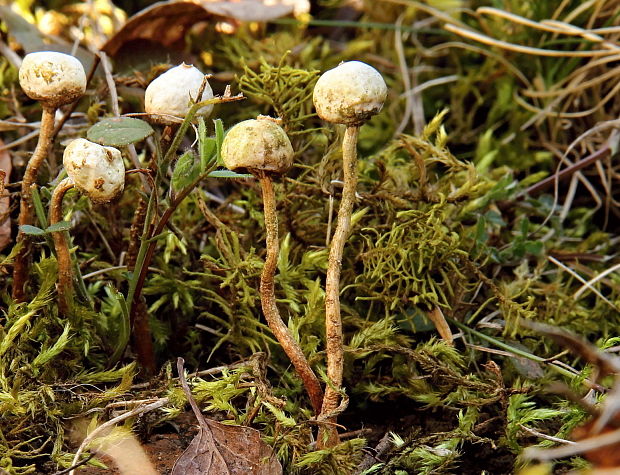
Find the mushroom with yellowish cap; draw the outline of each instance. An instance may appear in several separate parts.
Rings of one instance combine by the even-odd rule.
[[[316,83],[313,94],[313,102],[319,117],[329,122],[346,126],[342,147],[344,183],[336,228],[330,245],[325,291],[327,372],[330,383],[326,388],[321,412],[323,416],[334,413],[339,408],[340,390],[342,384],[344,355],[339,294],[340,290],[340,273],[344,246],[350,232],[351,216],[354,203],[357,184],[357,140],[360,126],[381,110],[387,95],[387,87],[380,73],[370,65],[357,61],[344,62],[322,74]],[[336,425],[336,417],[332,416],[327,419],[330,424],[321,428],[318,438],[319,447],[333,446],[339,441]]]
[[[274,278],[277,265],[279,250],[278,223],[272,177],[282,175],[292,166],[294,152],[290,141],[286,133],[278,124],[276,120],[265,116],[260,116],[256,119],[248,120],[238,123],[229,130],[224,139],[221,153],[224,164],[231,170],[250,173],[257,177],[260,183],[263,197],[267,255],[261,275],[260,288],[261,304],[267,323],[293,364],[307,391],[314,410],[318,416],[321,409],[323,394],[320,383],[297,342],[281,318],[276,304]]]

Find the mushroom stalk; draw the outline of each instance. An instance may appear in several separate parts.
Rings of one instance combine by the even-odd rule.
[[[39,138],[33,154],[29,160],[22,180],[20,210],[18,221],[19,227],[33,224],[34,209],[31,188],[36,182],[40,166],[50,152],[53,140],[54,122],[56,107],[43,105]],[[19,302],[23,301],[25,296],[25,284],[28,275],[30,243],[30,238],[19,228],[16,242],[22,246],[14,259],[12,298]]]
[[[344,352],[343,348],[342,325],[339,295],[343,250],[350,233],[351,216],[354,204],[357,185],[357,142],[359,126],[354,125],[347,127],[343,141],[343,178],[344,184],[341,201],[338,212],[337,224],[331,243],[328,261],[325,292],[326,334],[327,375],[331,384],[326,387],[321,414],[328,414],[333,412],[338,408],[343,375]],[[334,425],[324,429],[327,436],[326,446],[334,446],[338,441],[338,434]],[[335,417],[327,420],[335,424]],[[320,435],[318,443],[322,443]]]
[[[73,287],[71,265],[71,259],[65,231],[52,232],[58,265],[58,307],[61,314],[67,315],[70,309],[71,303],[73,299]],[[65,178],[55,188],[51,198],[50,209],[50,226],[62,221],[62,201],[67,191],[74,187],[74,181],[70,178]]]
[[[279,250],[278,223],[276,209],[276,203],[272,179],[267,173],[256,173],[259,179],[262,191],[264,206],[264,216],[266,232],[266,242],[267,254],[261,275],[260,288],[261,301],[263,312],[269,326],[292,363],[295,369],[301,378],[310,398],[314,410],[317,415],[321,412],[321,407],[323,399],[323,394],[320,383],[310,366],[299,345],[292,335],[280,316],[276,303],[274,278],[276,270]]]

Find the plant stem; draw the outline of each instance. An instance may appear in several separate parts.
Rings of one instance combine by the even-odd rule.
[[[320,383],[305,357],[301,348],[281,318],[276,303],[274,278],[277,266],[279,250],[278,223],[276,209],[276,201],[271,177],[264,173],[257,174],[261,185],[264,205],[264,216],[266,232],[266,242],[267,254],[261,275],[260,288],[261,302],[264,315],[270,328],[291,361],[295,369],[302,380],[310,399],[314,410],[317,416],[320,412],[323,399],[323,394]]]
[[[52,147],[54,128],[54,120],[56,108],[43,105],[41,123],[38,142],[32,156],[28,162],[22,181],[21,190],[20,212],[18,220],[19,227],[32,224],[34,212],[31,187],[36,184],[39,169],[42,163],[48,155]],[[27,281],[29,270],[30,238],[19,229],[17,237],[17,244],[21,246],[14,259],[12,296],[18,303],[25,300],[25,285]]]
[[[340,276],[344,246],[350,232],[351,216],[354,203],[357,184],[357,142],[359,127],[355,125],[347,127],[343,141],[343,176],[344,184],[340,206],[338,212],[337,225],[331,243],[328,261],[325,292],[327,372],[330,384],[326,388],[321,413],[323,415],[331,413],[338,408],[343,375],[344,352],[343,348],[342,325],[339,296],[340,288]],[[319,446],[331,447],[338,443],[339,439],[336,427],[336,417],[332,417],[327,420],[331,424],[323,426],[319,433],[318,442]]]
[[[53,233],[54,244],[58,263],[58,304],[59,312],[64,315],[68,315],[73,298],[72,269],[72,264],[66,235],[64,231],[58,231]],[[55,188],[51,198],[50,209],[50,226],[62,221],[62,203],[65,193],[75,185],[71,178],[65,178]]]

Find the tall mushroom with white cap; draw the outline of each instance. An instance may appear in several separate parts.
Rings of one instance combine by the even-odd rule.
[[[29,160],[22,180],[19,222],[20,226],[32,224],[34,214],[31,187],[35,184],[40,166],[49,153],[52,146],[54,126],[54,117],[57,109],[61,106],[73,102],[81,97],[86,89],[86,76],[81,62],[73,56],[61,53],[49,51],[41,51],[26,55],[19,70],[19,81],[22,88],[29,97],[39,101],[42,106],[42,116],[38,142],[33,154]],[[12,295],[15,300],[22,301],[25,295],[24,286],[27,280],[28,268],[29,241],[21,228],[16,239],[22,246],[15,258]]]
[[[300,377],[309,395],[314,411],[318,415],[321,409],[323,395],[320,383],[310,366],[299,345],[281,318],[276,304],[274,278],[277,265],[279,250],[278,225],[272,177],[285,173],[292,165],[294,151],[286,133],[272,118],[260,116],[255,120],[247,120],[239,123],[229,130],[223,142],[221,154],[225,165],[233,171],[249,172],[259,179],[263,196],[267,254],[261,277],[260,290],[262,309],[269,326],[289,358]]]
[[[103,146],[82,138],[73,140],[66,148],[63,157],[63,163],[68,176],[56,186],[52,195],[50,206],[50,226],[62,221],[62,201],[65,194],[69,189],[75,187],[88,196],[95,203],[105,203],[111,201],[122,193],[125,180],[125,166],[120,152],[117,148]],[[71,260],[67,241],[63,232],[54,232],[53,236],[58,264],[58,297],[59,311],[64,314],[69,313],[73,289],[72,281]]]
[[[387,95],[387,87],[380,73],[368,64],[356,60],[339,64],[336,68],[327,71],[319,78],[314,88],[313,99],[314,105],[319,117],[331,123],[347,125],[342,146],[344,183],[336,228],[330,246],[325,291],[327,374],[331,384],[326,387],[321,414],[326,416],[338,410],[340,399],[340,389],[342,385],[344,356],[342,336],[342,324],[339,298],[341,265],[344,247],[350,231],[351,216],[354,203],[357,184],[357,141],[359,129],[364,123],[381,110]],[[323,427],[319,434],[318,442],[320,446],[334,446],[339,440],[335,423],[336,417],[328,417],[328,422],[334,423]]]

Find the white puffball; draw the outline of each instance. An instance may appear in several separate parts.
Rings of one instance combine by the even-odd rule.
[[[52,107],[56,107],[73,102],[83,95],[86,89],[86,77],[82,63],[75,57],[67,54],[50,51],[28,53],[24,58],[19,71],[19,81],[22,88],[29,97]]]
[[[107,147],[80,138],[74,140],[66,147],[63,157],[63,163],[68,175],[73,181],[76,187],[96,202],[107,202],[112,200],[123,191],[125,179],[125,166],[120,151],[112,147]]]
[[[294,152],[290,141],[285,131],[270,117],[259,116],[259,118],[243,121],[232,127],[227,133],[223,142],[221,154],[225,166],[231,170],[248,171],[265,171],[280,174],[285,172],[292,166]]]
[[[161,115],[153,118],[154,121],[165,124],[170,124],[175,122],[164,116],[167,115],[184,118],[190,108],[190,99],[196,100],[205,76],[194,66],[183,63],[180,65],[172,68],[152,81],[147,88],[145,94],[145,111],[149,114]],[[213,98],[213,92],[207,81],[202,96],[198,102]],[[208,105],[198,110],[197,116],[208,116],[213,109],[213,105]]]
[[[318,79],[313,92],[313,101],[318,115],[326,121],[339,124],[354,125],[359,125],[365,122],[380,111],[387,96],[387,87],[380,73],[373,67],[365,63],[357,61],[343,62],[335,68],[327,71]]]

